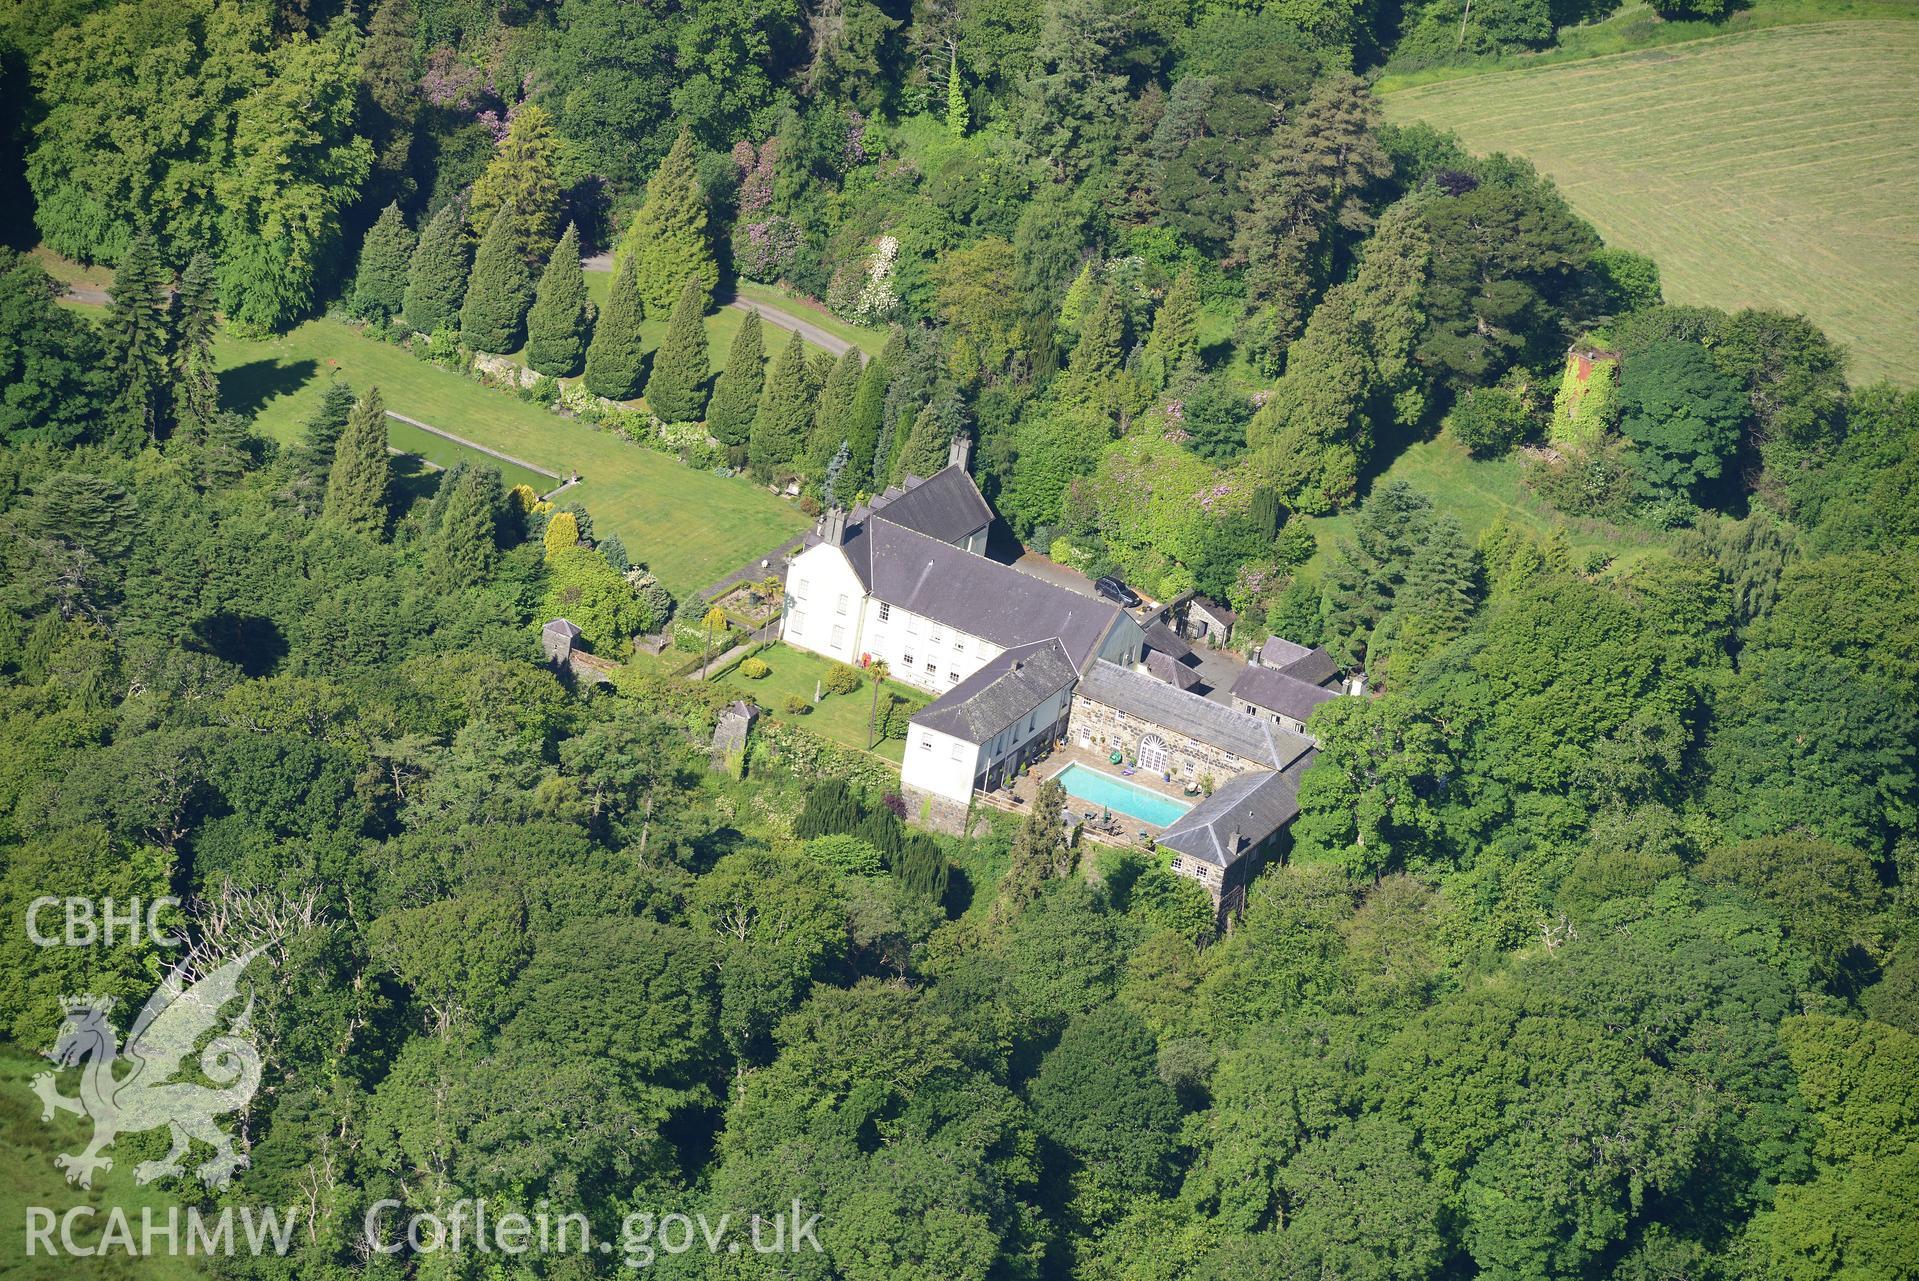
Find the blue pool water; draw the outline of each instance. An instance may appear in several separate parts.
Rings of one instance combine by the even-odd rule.
[[[1101,807],[1130,816],[1157,827],[1169,827],[1191,807],[1101,771],[1073,762],[1055,776],[1069,796],[1093,806]]]

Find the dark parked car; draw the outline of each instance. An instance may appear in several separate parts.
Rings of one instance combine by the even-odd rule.
[[[1097,592],[1102,596],[1128,608],[1137,607],[1141,602],[1141,597],[1118,578],[1109,575],[1100,577],[1094,584]]]

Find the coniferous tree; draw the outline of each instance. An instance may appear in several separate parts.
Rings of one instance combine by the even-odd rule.
[[[708,379],[710,372],[703,316],[706,296],[698,281],[689,277],[683,284],[669,319],[667,334],[654,359],[644,395],[655,414],[668,422],[699,421],[705,409]]]
[[[884,366],[886,386],[879,437],[875,447],[872,465],[872,481],[875,489],[883,487],[892,475],[893,466],[911,423],[913,394],[924,379],[913,375],[925,372],[922,361],[913,370],[907,367],[916,354],[904,328],[896,328],[885,345],[877,363]]]
[[[970,121],[967,103],[958,68],[956,50],[949,52],[949,73],[946,92],[946,104],[945,123],[950,134],[955,137],[962,137],[967,133]]]
[[[897,463],[894,480],[908,476],[929,477],[945,467],[949,456],[952,434],[948,418],[936,403],[928,403],[914,420]]]
[[[630,399],[638,393],[644,357],[640,331],[644,310],[635,288],[635,267],[631,256],[623,256],[619,262],[605,308],[598,317],[586,355],[584,385],[594,394],[618,400]]]
[[[385,322],[402,311],[412,259],[416,248],[414,235],[406,225],[397,200],[385,207],[365,236],[351,296],[350,309],[355,316]]]
[[[1369,90],[1352,75],[1332,75],[1319,82],[1291,125],[1275,134],[1270,150],[1247,178],[1248,205],[1237,221],[1233,252],[1248,264],[1246,309],[1240,325],[1240,338],[1262,372],[1277,373],[1288,345],[1303,327],[1313,295],[1327,276],[1329,239],[1335,227],[1357,233],[1371,223],[1365,196],[1391,172],[1391,162],[1375,136],[1379,113]]]
[[[448,481],[451,485],[424,554],[425,569],[432,581],[445,588],[462,588],[484,583],[496,563],[498,519],[504,497],[498,471],[485,467],[466,467]]]
[[[567,377],[579,371],[585,352],[591,310],[580,260],[577,226],[568,224],[543,272],[527,322],[527,364],[535,371],[553,377]]]
[[[824,380],[816,407],[808,457],[808,471],[815,476],[821,476],[828,462],[843,445],[850,445],[851,412],[861,370],[861,357],[857,348],[850,348],[833,365]]]
[[[533,284],[529,270],[517,246],[517,215],[511,203],[502,205],[494,215],[479,246],[460,317],[462,341],[477,350],[494,354],[512,351],[521,345],[524,335],[524,321],[532,299]]]
[[[872,461],[877,451],[883,423],[888,373],[883,355],[868,361],[860,374],[848,416],[846,434],[850,451],[849,465],[841,478],[842,491],[851,494],[873,489]]]
[[[458,206],[449,200],[432,219],[412,255],[402,307],[406,323],[415,330],[430,334],[455,320],[467,288],[468,244]]]
[[[1076,339],[1088,310],[1096,301],[1099,291],[1092,260],[1088,259],[1081,267],[1063,298],[1057,316],[1057,326],[1061,332]]]
[[[1125,320],[1122,306],[1115,290],[1109,287],[1101,291],[1094,305],[1083,318],[1080,339],[1073,351],[1069,364],[1069,373],[1075,385],[1084,390],[1102,385],[1120,372],[1124,358]]]
[[[825,466],[822,487],[822,498],[826,506],[831,507],[844,504],[849,491],[843,491],[840,485],[850,457],[850,446],[844,439]]]
[[[991,915],[996,921],[1008,920],[1040,895],[1045,882],[1071,873],[1074,856],[1060,815],[1067,799],[1062,784],[1050,778],[1040,785],[1031,809],[1026,814],[1011,846],[1009,867],[1002,879]]]
[[[708,411],[707,424],[709,433],[725,446],[741,446],[747,443],[759,405],[764,379],[764,358],[761,322],[757,312],[748,311],[732,342],[726,366],[716,383]]]
[[[514,109],[508,131],[491,161],[472,187],[469,210],[475,226],[488,226],[501,207],[512,206],[511,240],[517,253],[529,264],[547,256],[558,235],[563,193],[558,173],[561,143],[553,131],[551,115],[536,102],[524,102]]]
[[[142,234],[133,241],[117,269],[108,292],[109,302],[101,328],[106,374],[115,392],[106,439],[109,446],[129,453],[164,434],[167,418],[166,398],[170,379],[169,346],[164,279],[151,238]]]
[[[349,384],[332,380],[327,386],[318,405],[303,425],[301,437],[294,451],[296,466],[323,487],[330,473],[338,442],[358,400]]]
[[[761,401],[750,438],[749,459],[754,472],[763,478],[797,458],[806,442],[814,410],[814,395],[808,374],[805,346],[799,334],[795,332],[767,375]]]
[[[211,258],[203,252],[194,254],[180,276],[174,307],[174,375],[173,404],[180,425],[194,431],[206,433],[219,413],[218,388],[212,345],[218,322],[215,271]]]
[[[359,61],[360,81],[365,90],[366,106],[361,119],[361,128],[374,147],[373,168],[365,195],[375,198],[405,199],[416,185],[409,175],[412,143],[423,103],[417,76],[413,73],[414,17],[412,0],[383,0],[372,13]]]
[[[391,476],[386,418],[383,401],[377,387],[372,387],[355,405],[336,444],[325,497],[324,514],[326,520],[345,528],[376,537],[384,532],[387,515],[387,496]]]
[[[1176,276],[1154,318],[1153,326],[1142,355],[1142,371],[1149,384],[1156,390],[1163,390],[1172,380],[1175,372],[1198,355],[1198,324],[1200,305],[1196,276],[1190,265]]]
[[[672,307],[687,276],[696,278],[702,291],[702,310],[709,302],[718,281],[718,266],[708,235],[708,212],[695,165],[691,132],[683,129],[648,186],[646,199],[622,241],[621,253],[635,261],[637,290],[644,306],[655,315]]]

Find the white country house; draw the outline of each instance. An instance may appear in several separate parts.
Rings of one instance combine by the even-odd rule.
[[[853,511],[827,511],[787,565],[782,639],[790,646],[863,667],[883,659],[891,675],[936,696],[911,719],[901,772],[902,792],[924,817],[948,829],[963,824],[975,791],[995,789],[1054,743],[1071,743],[1092,754],[1115,753],[1175,789],[1181,784],[1208,794],[1165,827],[1157,842],[1178,854],[1173,866],[1229,900],[1295,813],[1297,779],[1312,760],[1314,743],[1298,728],[1203,697],[1182,661],[1192,653],[1159,622],[1149,629],[1116,604],[1051,583],[985,557],[991,511],[967,472],[967,441],[959,439],[941,472],[891,488]]]

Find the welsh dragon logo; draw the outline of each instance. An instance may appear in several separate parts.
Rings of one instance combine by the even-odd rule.
[[[219,1028],[222,1010],[238,997],[243,970],[266,949],[264,944],[229,959],[195,980],[189,957],[174,967],[142,1008],[122,1048],[108,1018],[112,997],[72,996],[62,1002],[66,1018],[61,1035],[48,1055],[61,1070],[85,1062],[77,1099],[58,1094],[55,1072],[41,1072],[32,1083],[43,1104],[42,1121],[51,1121],[56,1109],[82,1115],[93,1121],[92,1139],[81,1152],[54,1157],[70,1183],[90,1188],[95,1169],[112,1169],[112,1161],[100,1154],[119,1136],[168,1126],[172,1143],[164,1159],[141,1162],[134,1174],[139,1184],[180,1173],[193,1138],[208,1144],[215,1153],[195,1171],[209,1187],[223,1187],[248,1161],[214,1119],[244,1107],[260,1085],[262,1058],[250,1038],[253,1001],[250,991],[244,1008],[198,1052],[198,1067],[213,1087],[175,1079],[205,1036]]]

